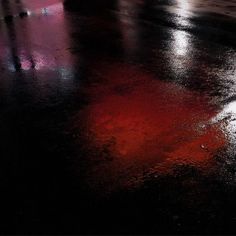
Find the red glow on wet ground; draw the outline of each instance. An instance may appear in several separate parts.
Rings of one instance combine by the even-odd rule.
[[[210,121],[217,113],[216,108],[210,104],[210,99],[199,93],[189,91],[175,84],[161,81],[156,78],[151,74],[144,72],[138,68],[131,66],[120,64],[110,66],[100,67],[101,76],[98,76],[98,83],[89,86],[88,91],[89,96],[93,101],[79,116],[87,119],[87,128],[86,133],[88,133],[90,145],[96,154],[96,158],[101,160],[100,164],[96,164],[88,171],[89,181],[96,185],[102,186],[109,190],[121,186],[129,185],[136,180],[144,177],[144,173],[155,172],[158,174],[167,174],[177,165],[191,165],[203,169],[208,167],[214,163],[214,154],[226,145],[226,139],[219,126],[212,125]]]

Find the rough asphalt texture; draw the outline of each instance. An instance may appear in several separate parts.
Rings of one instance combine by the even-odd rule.
[[[132,233],[172,234],[179,233],[236,233],[236,149],[236,0],[230,0],[131,0],[93,0],[85,1],[67,0],[63,2],[58,0],[0,0],[0,164],[1,210],[0,233],[34,234],[93,233],[99,234]]]

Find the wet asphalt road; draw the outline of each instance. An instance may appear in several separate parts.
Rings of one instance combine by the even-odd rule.
[[[93,233],[97,234],[110,233],[168,233],[201,233],[236,233],[236,158],[236,122],[236,1],[170,0],[111,0],[77,1],[41,0],[0,0],[0,111],[0,164],[1,210],[0,233],[46,234],[55,233]]]

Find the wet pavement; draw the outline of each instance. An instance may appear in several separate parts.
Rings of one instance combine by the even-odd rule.
[[[116,233],[131,234],[177,234],[236,233],[236,149],[236,1],[184,0],[96,0],[92,1],[58,0],[0,0],[0,136],[1,212],[0,233],[21,234],[81,233],[96,234]]]

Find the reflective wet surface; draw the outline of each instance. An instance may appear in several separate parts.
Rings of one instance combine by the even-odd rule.
[[[236,213],[236,168],[235,149],[236,135],[236,1],[148,0],[97,0],[93,1],[25,0],[0,0],[0,7],[0,141],[1,194],[3,198],[1,205],[1,213],[4,219],[0,223],[0,233],[32,233],[36,234],[91,233],[99,234],[108,233],[174,233],[235,233]]]

